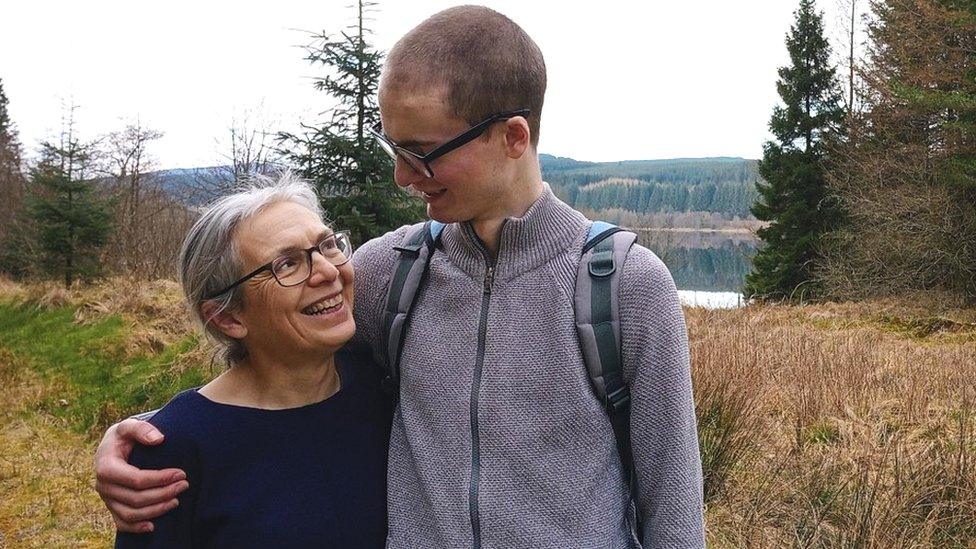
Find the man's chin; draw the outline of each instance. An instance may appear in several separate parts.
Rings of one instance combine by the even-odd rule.
[[[467,221],[467,219],[463,219],[462,217],[442,209],[436,208],[429,204],[428,203],[426,210],[427,216],[431,219],[445,224],[456,223]]]

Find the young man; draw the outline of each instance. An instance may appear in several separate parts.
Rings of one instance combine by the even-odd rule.
[[[447,223],[416,302],[401,353],[399,405],[393,422],[388,471],[389,547],[636,547],[629,517],[629,492],[608,415],[592,390],[576,332],[573,301],[576,275],[590,222],[556,198],[542,179],[536,150],[546,82],[545,65],[539,48],[515,23],[488,8],[464,6],[437,13],[404,36],[390,52],[380,86],[381,139],[396,155],[395,182],[423,193],[430,218]],[[704,545],[701,470],[692,397],[686,330],[675,286],[664,264],[649,250],[634,245],[623,263],[619,293],[623,371],[631,392],[631,437],[642,542],[645,547],[700,547]],[[129,419],[107,432],[96,458],[99,490],[122,528],[135,530],[174,504],[173,498],[185,485],[178,471],[136,471],[123,463],[132,442],[158,442],[159,434],[146,424]],[[383,348],[382,319],[387,289],[407,227],[366,243],[355,255],[358,338],[376,350]]]

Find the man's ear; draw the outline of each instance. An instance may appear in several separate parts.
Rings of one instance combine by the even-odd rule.
[[[217,313],[220,305],[216,302],[211,300],[204,302],[201,306],[202,315],[205,320],[227,336],[234,339],[243,339],[247,334],[247,329],[238,316],[233,312],[226,309]]]
[[[517,159],[521,157],[531,145],[531,132],[528,123],[524,117],[518,116],[509,119],[505,121],[505,141],[506,153],[510,158]]]

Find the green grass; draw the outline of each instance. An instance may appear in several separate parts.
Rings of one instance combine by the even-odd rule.
[[[840,433],[836,424],[825,419],[808,427],[806,437],[807,442],[813,444],[818,444],[827,445],[835,443],[840,440]]]
[[[65,421],[75,432],[97,434],[108,425],[132,413],[160,406],[182,389],[203,384],[210,377],[205,367],[175,367],[179,358],[195,349],[198,343],[196,336],[187,336],[155,355],[139,354],[127,356],[126,343],[132,331],[119,316],[109,316],[87,324],[79,324],[74,321],[75,307],[46,309],[30,304],[0,303],[0,347],[20,359],[46,380],[46,387],[35,407]]]

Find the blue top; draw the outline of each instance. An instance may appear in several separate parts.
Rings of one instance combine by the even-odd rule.
[[[116,548],[155,547],[280,547],[383,548],[386,536],[386,469],[390,422],[389,406],[380,391],[373,364],[340,352],[335,359],[341,382],[341,391],[322,402],[285,410],[268,410],[215,403],[192,389],[178,394],[149,421],[167,436],[160,446],[134,448],[129,462],[140,468],[178,467],[186,471],[189,488],[177,497],[181,505],[154,521],[155,532],[144,534],[117,533]]]

